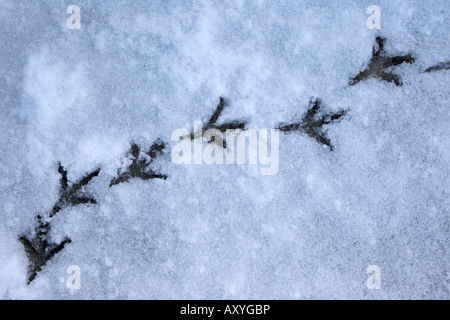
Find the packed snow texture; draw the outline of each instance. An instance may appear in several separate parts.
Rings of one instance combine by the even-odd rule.
[[[58,1],[54,0],[30,1],[0,0],[0,175],[0,298],[7,299],[334,299],[450,298],[450,189],[449,70],[424,73],[425,68],[450,60],[450,1],[263,1]],[[327,111],[347,110],[346,116],[326,128],[335,148],[332,152],[304,133],[280,133],[280,166],[277,175],[261,176],[256,165],[176,165],[170,160],[171,134],[177,128],[192,130],[193,123],[211,116],[221,96],[230,103],[219,120],[246,120],[247,128],[268,129],[302,119],[311,98],[320,98]],[[18,236],[33,233],[37,215],[49,212],[59,196],[58,160],[66,167],[71,182],[100,167],[102,172],[85,187],[98,203],[65,208],[52,219],[52,239],[57,242],[67,236],[73,241],[49,261],[30,285],[26,284],[28,260]],[[157,162],[157,171],[168,176],[167,180],[133,180],[109,187],[109,182],[124,165],[132,141],[146,149],[159,137],[169,145]],[[389,55],[413,54],[414,64],[401,64],[393,70],[402,78],[403,86],[372,78],[349,87],[349,80],[368,66],[377,34],[386,38],[385,49]],[[381,8],[381,30],[368,30],[366,8],[373,3]],[[74,3],[81,8],[81,29],[68,30],[66,8]],[[381,267],[381,290],[371,290],[366,286],[368,265]],[[81,269],[81,290],[67,289],[67,269],[72,264]]]

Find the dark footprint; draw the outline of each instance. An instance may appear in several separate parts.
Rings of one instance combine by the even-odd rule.
[[[66,244],[71,243],[71,239],[65,238],[60,244],[53,243],[49,243],[50,224],[42,221],[42,217],[38,216],[38,225],[35,229],[35,235],[31,240],[24,236],[19,237],[19,241],[23,244],[29,263],[28,267],[27,284],[30,284],[34,280],[36,276],[51,258],[63,249]]]
[[[427,68],[424,72],[430,73],[431,72],[445,70],[449,70],[450,68],[450,61],[446,61],[448,62],[442,62],[437,64],[437,65]]]
[[[376,42],[378,46],[378,50],[374,45],[373,50],[372,57],[366,69],[350,80],[349,85],[354,85],[370,77],[377,78],[381,79],[386,81],[395,83],[395,85],[400,86],[402,85],[400,78],[396,74],[384,71],[390,67],[399,65],[405,62],[410,64],[415,61],[411,54],[406,55],[402,56],[388,57],[385,52],[384,47],[384,43],[386,39],[379,37],[376,37]]]
[[[51,226],[49,221],[45,221],[39,214],[37,217],[37,225],[34,236],[30,237],[23,235],[19,237],[19,241],[23,244],[25,251],[29,261],[27,283],[30,284],[35,278],[37,274],[46,264],[50,259],[64,248],[66,244],[71,242],[70,238],[65,238],[58,244],[51,242],[50,237]],[[49,214],[49,219],[64,208],[70,206],[75,206],[80,204],[93,203],[97,203],[94,198],[86,196],[83,189],[94,177],[98,176],[100,169],[95,170],[88,174],[69,186],[67,176],[67,172],[59,162],[58,172],[61,174],[60,183],[60,193],[59,198]]]
[[[143,180],[158,179],[162,179],[166,180],[168,176],[160,174],[154,172],[149,166],[158,155],[163,153],[163,149],[165,148],[165,144],[159,140],[154,142],[147,153],[150,158],[149,160],[144,157],[140,157],[140,148],[136,144],[132,143],[129,153],[132,158],[132,163],[126,168],[123,173],[119,168],[117,177],[111,180],[110,187],[119,183],[126,182],[130,179],[134,178],[138,178]]]
[[[235,121],[229,122],[219,125],[216,124],[216,123],[222,112],[227,105],[226,100],[222,97],[220,97],[218,106],[213,114],[209,119],[207,123],[202,126],[202,136],[208,129],[216,129],[223,133],[226,132],[227,129],[234,130],[238,129],[245,130],[246,121]],[[208,142],[219,144],[225,148],[226,148],[226,141],[218,139],[218,141],[212,140]],[[195,138],[199,138],[200,134],[196,132],[191,135],[191,140]]]
[[[60,182],[60,194],[59,198],[57,202],[54,206],[49,216],[52,217],[63,208],[67,206],[74,206],[79,204],[96,203],[95,199],[84,195],[82,188],[87,185],[90,181],[100,173],[100,169],[96,169],[83,177],[74,183],[69,187],[68,182],[67,176],[67,172],[61,164],[60,162],[59,165],[58,171],[61,175]]]
[[[281,131],[286,132],[298,131],[303,132],[313,138],[318,142],[329,147],[331,151],[334,150],[329,138],[327,136],[323,126],[331,123],[339,119],[347,112],[343,110],[333,114],[327,114],[319,115],[322,104],[321,100],[316,99],[310,101],[310,106],[305,115],[300,122],[295,123],[286,125],[282,125],[277,128]]]

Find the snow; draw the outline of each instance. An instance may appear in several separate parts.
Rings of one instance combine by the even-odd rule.
[[[449,235],[450,191],[449,70],[423,73],[426,68],[450,60],[448,36],[450,5],[447,1],[378,1],[374,3],[351,1],[133,1],[77,1],[81,11],[81,30],[67,30],[67,1],[21,2],[1,0],[0,81],[0,299],[137,299],[313,299],[324,298],[367,299],[450,298]],[[325,112],[349,111],[341,120],[327,126],[327,134],[336,149],[331,152],[305,133],[280,133],[278,174],[263,176],[256,165],[178,165],[171,162],[172,132],[178,128],[192,131],[194,121],[205,121],[213,113],[222,95],[230,103],[217,122],[247,121],[246,128],[271,130],[281,123],[300,122],[312,98],[321,98]],[[98,203],[65,208],[52,219],[52,240],[57,242],[68,236],[73,241],[51,259],[30,285],[26,285],[28,260],[18,236],[33,233],[37,215],[48,213],[58,198],[59,187],[58,160],[67,169],[70,182],[100,167],[102,172],[84,188]],[[131,141],[147,150],[158,137],[169,145],[151,166],[169,178],[148,180],[133,179],[109,188],[109,183],[126,164]],[[385,48],[388,56],[412,54],[416,62],[395,67],[393,72],[401,77],[403,86],[371,78],[349,87],[348,81],[365,68],[370,59],[377,34],[386,38]],[[381,31],[366,28],[367,7],[373,3],[381,7]],[[68,290],[66,283],[68,266],[77,264],[81,271],[81,290]],[[368,290],[366,268],[376,264],[381,270],[381,290]]]

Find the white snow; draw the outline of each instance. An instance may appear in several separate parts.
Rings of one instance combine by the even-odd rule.
[[[77,1],[81,11],[81,30],[67,30],[65,1],[20,2],[1,0],[0,5],[0,34],[0,178],[0,299],[55,299],[90,298],[125,299],[243,299],[360,298],[365,299],[450,298],[449,171],[450,165],[449,96],[450,70],[422,73],[427,67],[450,60],[448,35],[450,16],[450,2],[444,1],[311,1]],[[248,128],[266,129],[302,120],[311,98],[321,98],[325,112],[349,111],[340,121],[327,126],[328,136],[336,149],[332,152],[304,133],[280,133],[280,164],[276,176],[261,176],[256,165],[175,165],[170,159],[172,131],[182,128],[192,131],[194,121],[205,121],[214,111],[222,95],[229,103],[217,123],[245,119]],[[17,236],[34,231],[36,215],[50,211],[59,194],[58,160],[65,166],[72,182],[98,167],[103,170],[85,189],[98,203],[65,208],[51,220],[53,241],[68,237],[73,241],[51,259],[30,285],[26,285],[27,256]],[[158,137],[168,144],[164,155],[155,160],[154,168],[169,179],[133,180],[109,187],[119,168],[124,167],[131,140],[147,150]],[[402,78],[402,87],[373,78],[348,87],[348,81],[368,65],[377,34],[385,37],[387,55],[412,54],[416,62],[395,67],[393,72]],[[381,7],[381,30],[368,30],[366,8],[373,3]],[[69,290],[66,286],[67,266],[78,265],[81,270],[81,290]],[[381,290],[368,290],[366,267],[377,264],[381,271]]]

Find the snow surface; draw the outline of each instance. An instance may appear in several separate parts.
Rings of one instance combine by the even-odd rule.
[[[449,83],[450,70],[422,73],[428,67],[450,59],[450,1],[438,1],[204,1],[26,1],[0,0],[0,271],[0,299],[313,299],[324,298],[365,299],[450,298],[450,179]],[[349,110],[343,120],[328,126],[328,135],[336,149],[331,152],[306,135],[298,133],[280,134],[280,168],[275,176],[262,176],[253,165],[174,165],[170,160],[170,133],[179,128],[192,129],[193,122],[210,116],[222,95],[230,102],[219,121],[246,120],[250,128],[273,128],[281,122],[290,123],[301,120],[312,97],[321,98],[327,111]],[[18,236],[34,229],[36,215],[50,211],[59,195],[58,160],[67,168],[71,182],[99,167],[103,170],[86,188],[99,204],[66,208],[52,219],[52,240],[70,237],[73,241],[51,259],[30,285],[26,284],[28,260]],[[109,188],[109,183],[123,163],[132,140],[147,149],[158,137],[169,143],[165,156],[157,160],[160,172],[169,176],[167,180],[133,180]],[[348,87],[348,81],[369,63],[376,34],[386,38],[386,53],[394,55],[412,54],[416,62],[395,67],[403,82],[402,87],[373,78]],[[368,30],[366,8],[373,3],[381,7],[381,30]],[[68,265],[80,265],[82,289],[70,291],[66,286]],[[68,30],[66,8],[74,3],[81,8],[81,30]],[[381,270],[381,290],[368,290],[366,267],[377,264]]]

